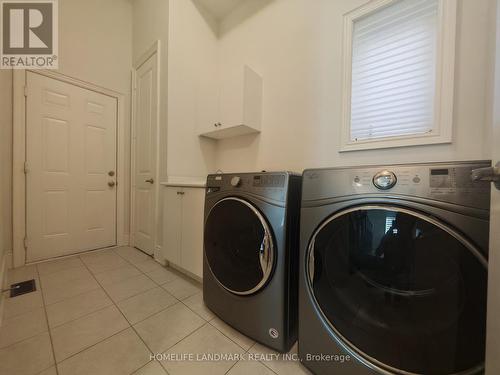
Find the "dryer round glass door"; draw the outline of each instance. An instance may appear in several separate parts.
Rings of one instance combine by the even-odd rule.
[[[262,214],[250,203],[242,199],[234,197],[230,197],[221,200],[215,204],[209,213],[205,223],[204,238],[204,246],[205,254],[210,270],[220,284],[230,292],[241,295],[246,295],[254,293],[261,289],[270,278],[274,259],[274,247],[271,232],[267,223]]]
[[[487,293],[487,261],[473,245],[450,227],[430,217],[403,208],[379,205],[350,208],[331,217],[318,228],[310,241],[306,261],[306,270],[310,291],[323,319],[338,342],[364,363],[393,373],[438,374],[477,373],[482,369],[485,353],[486,299]]]

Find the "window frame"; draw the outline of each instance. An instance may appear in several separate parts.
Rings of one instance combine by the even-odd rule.
[[[351,102],[353,31],[355,21],[384,7],[388,6],[400,0],[373,0],[343,15],[343,45],[342,68],[342,115],[340,152],[424,145],[452,143],[453,135],[453,115],[454,93],[455,59],[457,0],[439,0],[438,15],[436,70],[433,129],[429,133],[356,140],[351,140]]]

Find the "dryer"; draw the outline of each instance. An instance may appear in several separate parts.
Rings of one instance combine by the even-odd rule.
[[[214,174],[207,177],[205,212],[203,279],[203,295],[206,306],[225,322],[249,337],[278,351],[287,352],[297,339],[298,283],[298,249],[301,176],[286,172],[270,172],[263,173]]]
[[[299,310],[299,355],[304,365],[316,374],[474,374],[482,372],[485,353],[490,184],[486,182],[473,182],[470,175],[473,169],[490,166],[491,162],[460,162],[309,170],[303,173],[301,224]]]

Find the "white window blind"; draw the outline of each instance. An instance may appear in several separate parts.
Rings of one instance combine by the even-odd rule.
[[[352,39],[351,115],[350,134],[352,141],[429,133],[433,130],[435,89],[436,83],[438,16],[438,0],[399,0],[354,21]]]

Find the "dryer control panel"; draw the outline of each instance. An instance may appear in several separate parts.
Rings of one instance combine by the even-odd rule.
[[[442,163],[363,167],[323,169],[313,169],[304,171],[304,181],[303,200],[316,200],[363,194],[364,195],[378,194],[393,195],[402,195],[426,198],[482,209],[489,209],[491,185],[487,182],[474,182],[471,177],[471,170],[490,166],[490,161],[480,162]]]

